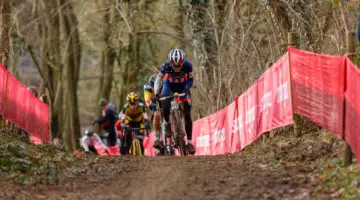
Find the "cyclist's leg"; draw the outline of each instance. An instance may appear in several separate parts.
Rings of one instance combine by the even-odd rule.
[[[96,154],[98,154],[97,151],[94,146],[90,145],[89,148],[90,151]]]
[[[109,128],[109,134],[107,139],[108,143],[108,146],[115,146],[117,142],[117,135],[115,129],[115,125],[114,125],[110,127]]]
[[[125,155],[129,154],[129,152],[131,144],[132,139],[131,136],[128,131],[124,131],[123,136],[123,138],[121,138],[120,151],[121,155]],[[126,124],[129,124],[127,123],[129,122],[125,121]]]
[[[169,121],[170,110],[171,102],[170,100],[165,100],[161,102],[162,104],[162,114],[164,119],[166,123],[165,124],[165,128],[166,132],[168,135],[171,134],[170,126]],[[172,92],[169,86],[165,84],[164,83],[162,90],[162,96],[168,96],[172,94]]]
[[[192,144],[192,124],[191,109],[191,105],[190,105],[186,102],[185,101],[183,108],[183,113],[185,124],[185,129],[188,141],[188,143],[187,147],[190,154],[194,154],[195,153],[195,149],[193,145]]]
[[[192,137],[192,123],[191,110],[191,106],[189,104],[185,102],[183,107],[184,109],[183,108],[183,113],[185,124],[185,129],[187,137],[187,139],[191,141]]]

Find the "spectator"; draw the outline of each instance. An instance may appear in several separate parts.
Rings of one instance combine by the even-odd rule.
[[[358,22],[357,34],[357,38],[360,43],[360,17],[359,15]]]

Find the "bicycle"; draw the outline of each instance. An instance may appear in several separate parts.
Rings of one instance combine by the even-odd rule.
[[[172,156],[175,155],[174,144],[174,139],[173,141],[172,137],[167,137],[166,134],[163,116],[162,115],[162,110],[160,106],[160,99],[158,98],[155,99],[156,105],[156,112],[158,112],[160,116],[159,117],[160,119],[158,120],[159,124],[160,125],[155,125],[161,127],[160,132],[161,132],[162,144],[162,148],[160,149],[156,149],[156,155]],[[161,126],[160,124],[161,122]]]
[[[172,130],[171,138],[171,142],[170,146],[166,142],[167,149],[164,151],[168,151],[169,154],[171,149],[172,148],[177,148],[180,155],[185,157],[188,153],[185,142],[184,137],[185,135],[183,117],[183,103],[180,102],[180,97],[186,97],[187,99],[187,103],[191,104],[190,97],[185,93],[175,93],[171,96],[162,97],[158,100],[162,101],[170,99],[171,100],[170,104],[171,104],[170,116],[172,117],[171,124],[171,126],[174,131],[174,133]],[[161,131],[164,133],[165,131],[166,130]]]
[[[145,135],[141,134],[140,133],[141,130],[146,130],[146,134],[147,136],[148,134],[148,129],[144,128],[133,128],[129,127],[125,129],[126,133],[125,132],[125,137],[128,137],[126,136],[131,135],[132,139],[130,149],[130,154],[136,156],[143,156],[141,144],[140,139],[143,140],[145,136]]]

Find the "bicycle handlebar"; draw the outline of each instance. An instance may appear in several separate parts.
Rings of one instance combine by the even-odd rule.
[[[137,128],[127,127],[124,129],[128,130],[133,131],[146,130],[146,128]]]
[[[159,98],[160,101],[167,100],[167,99],[171,99],[178,96],[180,97],[184,97],[188,95],[185,93],[178,93],[180,94],[175,93],[175,94],[171,96],[167,96]]]

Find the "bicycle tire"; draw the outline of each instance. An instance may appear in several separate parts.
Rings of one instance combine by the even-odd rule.
[[[131,154],[134,156],[142,156],[140,141],[138,139],[134,139],[132,142],[131,149]]]
[[[183,134],[181,119],[180,110],[174,110],[173,113],[174,118],[175,122],[175,128],[174,126],[176,133],[176,137],[175,135],[178,145],[178,149],[181,156],[185,156],[187,154],[185,142],[183,138],[184,136],[184,132]]]

